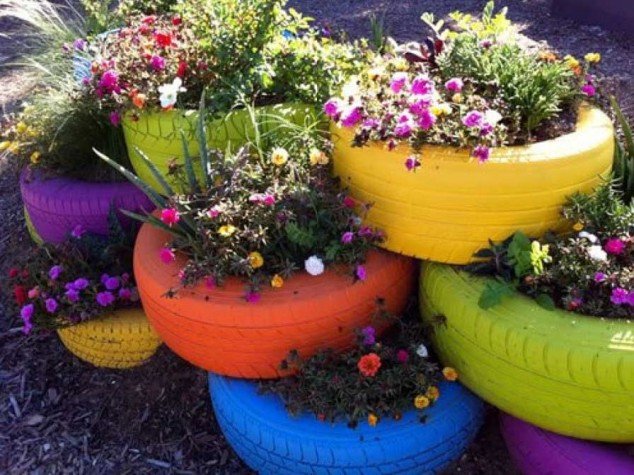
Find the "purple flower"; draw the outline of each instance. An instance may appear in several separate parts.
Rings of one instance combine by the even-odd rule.
[[[461,78],[452,78],[445,83],[445,87],[447,91],[454,93],[458,93],[461,92],[464,84]]]
[[[420,161],[419,161],[417,156],[411,156],[407,158],[405,162],[405,166],[408,171],[412,171],[419,167],[420,167]]]
[[[115,290],[119,287],[120,283],[118,278],[116,277],[109,277],[105,282],[104,284],[107,290]]]
[[[78,278],[72,284],[74,289],[78,290],[82,290],[88,287],[89,283],[88,279],[82,278]]]
[[[484,137],[485,136],[489,135],[494,129],[494,126],[488,123],[483,123],[480,130],[480,136]]]
[[[119,112],[117,111],[111,111],[109,115],[109,120],[111,124],[115,127],[119,126],[121,122],[121,116]]]
[[[486,146],[482,145],[478,145],[473,149],[472,154],[473,157],[477,158],[480,163],[484,163],[485,162],[489,159],[490,155],[490,149]]]
[[[353,241],[354,237],[354,233],[349,231],[342,234],[341,241],[343,244],[349,244]]]
[[[341,124],[345,127],[352,127],[358,124],[362,119],[361,112],[358,107],[353,105],[345,108],[341,114]]]
[[[129,282],[130,278],[130,274],[128,273],[124,273],[122,274],[121,275],[121,280],[123,284],[127,284]]]
[[[367,326],[361,330],[361,332],[364,338],[363,343],[368,346],[373,345],[376,341],[376,332],[375,328],[371,326]]]
[[[367,276],[367,272],[364,266],[362,265],[357,265],[356,270],[356,276],[359,280],[364,281],[366,280]]]
[[[397,94],[404,88],[407,82],[408,77],[407,73],[403,72],[396,72],[392,77],[390,83],[390,87],[393,92]]]
[[[369,119],[364,120],[362,124],[363,126],[368,128],[375,129],[379,127],[380,126],[380,122],[376,119],[372,118],[367,118]]]
[[[415,96],[415,100],[410,104],[409,109],[412,113],[418,116],[424,113],[432,103],[433,97],[430,95],[423,95],[421,96]]]
[[[374,234],[373,230],[368,226],[363,226],[359,229],[358,233],[359,237],[365,238],[372,237]]]
[[[79,291],[75,289],[71,288],[72,289],[68,289],[65,293],[65,295],[67,298],[71,303],[75,303],[79,301]]]
[[[412,132],[412,126],[411,122],[406,121],[408,122],[399,122],[394,129],[394,134],[399,138],[405,138],[410,136]]]
[[[597,284],[606,280],[607,276],[605,273],[601,272],[596,272],[594,276],[594,280]]]
[[[629,292],[622,288],[618,287],[614,289],[613,288],[610,299],[612,303],[616,305],[620,305],[628,303],[629,297]]]
[[[49,298],[45,300],[45,304],[46,310],[50,313],[55,313],[59,306],[57,301],[53,298]]]
[[[429,130],[436,122],[436,116],[429,111],[430,110],[425,109],[419,115],[418,124],[421,129],[425,130]]]
[[[115,298],[113,294],[112,293],[108,291],[103,291],[105,292],[101,292],[96,295],[96,300],[99,305],[103,307],[106,307],[110,305],[114,302]]]
[[[493,42],[491,40],[487,39],[483,40],[479,43],[479,46],[485,49],[486,49],[490,48],[493,44]]]
[[[119,78],[118,73],[111,69],[104,72],[99,81],[98,86],[101,90],[109,94],[116,93],[120,93]]]
[[[427,94],[431,94],[434,89],[434,84],[432,80],[430,80],[428,76],[422,75],[415,78],[412,83],[411,90],[414,94],[418,94],[422,95]]]
[[[57,280],[61,273],[62,273],[63,269],[61,265],[54,265],[54,266],[50,268],[48,275],[53,280]]]
[[[22,330],[24,334],[29,334],[32,329],[33,325],[31,320],[34,313],[34,304],[28,304],[21,308],[20,315],[23,321],[23,326]]]
[[[124,287],[119,290],[118,295],[121,300],[130,300],[132,296],[132,293],[130,289]]]
[[[79,224],[75,226],[71,232],[71,236],[74,238],[79,239],[85,234],[86,230],[81,224]]]
[[[324,105],[323,110],[326,115],[331,118],[335,118],[341,113],[343,105],[341,100],[336,98],[330,98]]]
[[[474,110],[467,113],[462,119],[462,123],[467,127],[473,128],[474,127],[481,127],[483,120],[483,114],[478,111]]]
[[[86,49],[87,43],[84,39],[79,38],[74,40],[73,45],[74,49],[79,51],[83,51]]]
[[[591,84],[586,84],[581,88],[581,92],[586,95],[586,96],[591,97],[595,96],[596,92],[596,88]]]
[[[150,60],[150,65],[154,71],[161,71],[165,68],[166,62],[164,58],[160,56],[156,55],[153,55]]]
[[[628,294],[627,300],[627,304],[632,307],[634,307],[634,291],[630,291]]]

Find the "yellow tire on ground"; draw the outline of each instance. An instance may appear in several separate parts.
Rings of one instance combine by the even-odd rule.
[[[138,366],[144,363],[154,354],[162,342],[149,323],[142,309],[125,309],[116,311],[110,314],[72,326],[56,330],[62,342],[68,350],[80,359],[99,367],[123,369]]]
[[[420,296],[422,320],[431,325],[433,342],[443,364],[457,369],[462,383],[482,398],[502,410],[541,428],[564,435],[591,440],[628,443],[634,442],[634,321],[600,318],[575,314],[561,310],[549,311],[542,308],[533,300],[520,294],[504,299],[502,303],[488,310],[480,309],[478,301],[487,279],[473,277],[450,266],[424,262],[421,272]]]
[[[388,235],[384,247],[389,250],[418,258],[447,263],[462,264],[469,262],[476,251],[487,246],[489,238],[499,242],[519,229],[531,236],[540,236],[549,230],[559,231],[565,227],[559,210],[571,193],[591,191],[611,171],[614,144],[613,127],[609,118],[598,109],[585,106],[581,108],[576,131],[555,139],[529,145],[494,149],[488,162],[481,165],[469,156],[469,150],[442,146],[423,146],[421,157],[421,165],[416,171],[408,172],[403,164],[412,151],[404,144],[388,152],[383,144],[376,143],[363,147],[351,147],[352,130],[332,126],[335,144],[334,169],[354,198],[373,205],[367,215],[366,222],[383,230]]]
[[[35,229],[32,222],[30,217],[26,208],[24,208],[25,222],[27,230],[32,240],[40,247],[44,242]]]

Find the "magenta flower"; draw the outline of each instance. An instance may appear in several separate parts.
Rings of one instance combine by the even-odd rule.
[[[163,57],[156,55],[155,55],[151,57],[150,61],[150,65],[154,71],[161,71],[165,69],[166,63],[165,59]]]
[[[591,97],[595,96],[596,92],[596,88],[591,84],[586,84],[581,88],[581,92],[587,96],[587,97]]]
[[[634,291],[630,291],[628,294],[627,301],[626,303],[630,306],[634,307]]]
[[[490,134],[494,130],[494,126],[488,123],[483,123],[480,130],[480,136],[484,137]]]
[[[49,298],[45,300],[45,307],[48,313],[55,313],[57,310],[59,306],[57,301],[53,298]]]
[[[407,73],[403,72],[396,72],[392,77],[390,83],[390,87],[393,92],[397,94],[406,86],[407,81],[408,77]]]
[[[613,304],[618,305],[627,304],[629,299],[629,292],[622,288],[618,287],[612,290],[610,299]]]
[[[414,101],[410,104],[409,109],[412,113],[418,116],[428,109],[432,102],[434,96],[428,95],[424,95],[422,96],[416,96]]]
[[[369,119],[364,120],[362,124],[363,127],[374,129],[378,128],[380,126],[380,122],[376,119],[372,118],[367,118]]]
[[[119,290],[118,295],[119,299],[124,300],[130,300],[132,296],[132,293],[130,289],[123,287]]]
[[[428,130],[433,127],[436,122],[436,116],[429,111],[430,110],[424,109],[419,115],[418,124],[420,128],[424,130]]]
[[[161,211],[160,219],[163,223],[171,227],[176,224],[180,221],[180,214],[176,209],[172,208],[166,208]]]
[[[601,272],[596,272],[594,276],[594,281],[597,283],[603,282],[606,280],[607,276],[605,273]]]
[[[159,256],[161,260],[164,264],[169,264],[175,261],[175,256],[174,252],[169,248],[165,247],[160,250],[159,255]]]
[[[250,303],[256,303],[260,301],[261,297],[262,296],[258,293],[253,291],[249,291],[245,296],[245,300]]]
[[[103,307],[106,307],[110,305],[115,301],[115,297],[112,293],[108,291],[103,291],[105,292],[101,292],[96,295],[96,300],[99,305]]]
[[[354,237],[354,233],[349,231],[342,234],[341,241],[343,244],[349,244],[353,241]]]
[[[478,145],[473,149],[472,154],[473,157],[477,158],[480,163],[484,163],[485,162],[489,159],[490,155],[490,149],[486,146],[482,145]]]
[[[221,212],[219,207],[215,206],[208,210],[207,214],[211,219],[215,219],[216,217],[220,215]]]
[[[120,283],[118,278],[116,277],[109,277],[105,282],[104,284],[107,290],[115,290],[119,287]]]
[[[111,69],[105,71],[101,77],[98,84],[99,89],[109,94],[116,93],[120,93],[121,91],[119,84],[119,77],[117,72]]]
[[[341,113],[343,106],[342,100],[335,98],[331,98],[324,104],[323,109],[324,113],[329,117],[334,119]]]
[[[111,124],[115,127],[119,126],[121,122],[121,116],[119,112],[117,111],[112,111],[109,115],[109,120]]]
[[[412,81],[411,91],[415,94],[423,95],[427,94],[431,94],[434,90],[434,83],[428,76],[422,75],[417,77]]]
[[[355,208],[356,204],[355,200],[351,197],[349,196],[345,196],[343,199],[343,206],[349,209],[351,209]]]
[[[621,239],[617,238],[611,238],[604,244],[604,250],[609,254],[616,255],[620,255],[624,252],[625,248],[625,243]]]
[[[409,355],[407,351],[403,349],[399,349],[397,353],[397,360],[398,362],[403,364],[407,363],[408,359],[409,359]]]
[[[345,127],[353,127],[357,125],[362,119],[361,112],[358,107],[353,105],[354,106],[349,106],[342,111],[341,116],[341,124]]]
[[[482,126],[483,120],[483,114],[478,111],[474,110],[467,113],[462,119],[462,123],[467,127],[473,128]]]
[[[75,226],[71,232],[71,236],[74,238],[79,239],[86,233],[86,229],[80,224],[79,224]]]
[[[457,93],[461,92],[464,84],[461,78],[452,78],[445,83],[445,89],[448,91],[453,93]]]
[[[50,269],[48,274],[51,280],[57,280],[63,270],[62,266],[58,265],[53,265]]]
[[[249,201],[253,203],[260,204],[267,206],[271,206],[275,204],[276,200],[274,196],[270,194],[266,193],[256,193],[249,196]]]
[[[366,268],[362,265],[357,265],[356,270],[356,276],[359,280],[364,281],[365,281],[367,277],[367,273]]]
[[[405,166],[408,171],[412,171],[419,167],[421,165],[419,160],[417,156],[411,156],[407,158],[405,162]]]
[[[366,238],[372,237],[374,233],[372,229],[368,226],[363,226],[359,229],[358,233],[359,237]]]
[[[216,282],[214,277],[212,276],[207,276],[205,279],[205,286],[210,289],[214,288],[216,286]]]
[[[399,122],[394,129],[394,133],[396,137],[401,138],[406,138],[410,136],[412,132],[412,123],[410,122]]]
[[[367,326],[361,330],[361,332],[364,338],[363,342],[364,344],[369,346],[375,344],[376,340],[376,332],[375,328],[371,326]]]

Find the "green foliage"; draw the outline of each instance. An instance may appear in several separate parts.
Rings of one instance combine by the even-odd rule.
[[[380,54],[384,54],[389,34],[385,22],[386,11],[384,11],[379,17],[374,13],[370,15],[370,29],[371,33],[369,41],[374,50]]]
[[[623,198],[626,203],[630,203],[634,201],[634,133],[631,125],[627,118],[619,106],[615,98],[611,96],[610,101],[616,118],[617,126],[620,130],[615,141],[614,176],[619,188],[623,193]]]
[[[173,6],[178,2],[176,0],[80,0],[84,15],[85,21],[85,29],[89,35],[96,35],[123,26],[130,17],[140,13],[147,14],[160,14],[169,12]]]

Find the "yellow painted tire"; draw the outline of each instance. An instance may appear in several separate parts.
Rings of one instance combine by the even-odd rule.
[[[496,148],[487,163],[480,164],[470,158],[468,150],[441,146],[426,146],[422,148],[421,167],[414,172],[408,172],[403,163],[412,152],[405,144],[389,152],[377,142],[361,148],[351,146],[352,130],[331,126],[335,143],[334,170],[356,199],[373,204],[366,218],[367,223],[383,230],[388,235],[384,247],[389,250],[418,258],[447,263],[462,264],[469,262],[476,251],[488,245],[488,239],[500,241],[519,229],[532,236],[540,236],[548,230],[560,231],[565,226],[559,212],[567,197],[577,191],[591,191],[611,170],[614,144],[613,127],[609,118],[598,109],[586,106],[581,109],[576,131],[555,139],[525,146]]]
[[[589,440],[634,443],[634,321],[604,319],[576,314],[561,310],[547,311],[526,296],[516,294],[492,309],[482,310],[477,303],[487,279],[473,277],[446,265],[424,263],[421,270],[420,302],[423,321],[432,326],[433,342],[443,364],[457,368],[462,383],[485,400],[504,411],[544,429],[561,434]]]
[[[138,366],[144,363],[155,353],[161,342],[158,336],[149,323],[142,309],[123,309],[102,317],[72,326],[57,330],[59,337],[68,350],[82,360],[99,367],[124,369]]]
[[[25,206],[24,208],[25,222],[27,230],[33,242],[39,246],[41,246],[44,242],[35,229],[27,210]]]
[[[184,154],[180,131],[184,131],[189,153],[193,158],[199,156],[199,147],[196,138],[196,130],[198,118],[198,111],[190,110],[175,110],[147,113],[141,113],[135,121],[130,114],[125,116],[122,123],[127,148],[131,163],[137,175],[156,190],[163,193],[163,190],[137,152],[137,148],[144,152],[156,167],[164,174],[168,171],[168,164],[175,159],[175,163],[183,164]],[[227,146],[238,147],[253,137],[253,128],[250,123],[248,112],[244,109],[229,112],[225,117],[210,122],[206,125],[208,145],[210,149],[226,150]],[[262,127],[265,131],[269,124],[275,124],[275,116],[281,116],[294,123],[303,124],[306,120],[313,121],[318,117],[315,107],[302,104],[280,104],[256,108],[257,114],[264,123]]]

